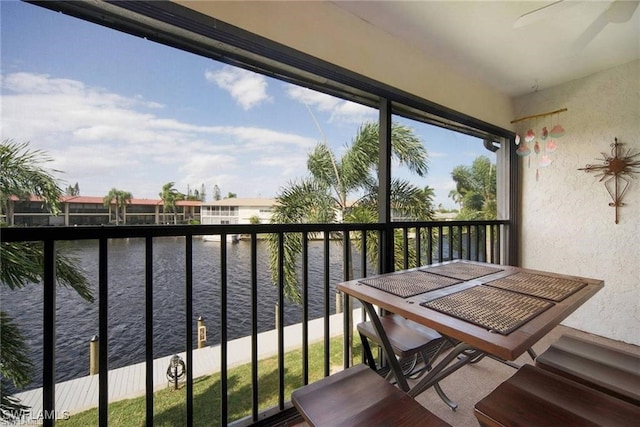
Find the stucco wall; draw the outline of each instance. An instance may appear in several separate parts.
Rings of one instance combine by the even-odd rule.
[[[614,208],[607,206],[611,199],[603,184],[592,174],[577,170],[589,164],[602,164],[601,151],[610,154],[610,146],[615,137],[634,153],[640,153],[640,60],[572,82],[515,99],[514,106],[518,117],[541,113],[567,107],[568,111],[560,115],[559,120],[567,134],[559,140],[552,165],[540,171],[539,181],[535,177],[535,155],[531,154],[531,168],[527,167],[528,158],[523,158],[521,199],[522,203],[522,245],[521,260],[524,267],[603,279],[606,287],[566,320],[565,325],[617,340],[640,345],[640,174],[636,174],[624,198],[625,206],[619,209],[619,224],[614,224]],[[518,126],[522,133],[530,126],[538,130],[543,126],[557,122],[557,117],[534,121]]]
[[[509,121],[513,114],[511,99],[483,83],[460,74],[441,62],[425,57],[424,53],[380,30],[329,2],[244,1],[175,1],[197,11],[313,56],[465,114],[507,129],[511,129]]]

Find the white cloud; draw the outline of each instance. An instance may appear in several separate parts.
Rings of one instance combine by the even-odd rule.
[[[284,145],[291,146],[297,146],[301,148],[310,148],[315,144],[315,140],[294,134],[275,131],[263,128],[251,127],[214,127],[206,129],[212,132],[232,137],[235,141],[243,143],[243,148],[257,150],[262,148],[266,148],[270,150],[277,149],[282,149]]]
[[[367,120],[374,120],[377,113],[375,109],[352,102],[343,100],[329,95],[302,87],[296,86],[289,86],[286,90],[288,96],[292,99],[305,104],[310,108],[314,108],[321,112],[325,112],[330,114],[329,122],[361,123]]]
[[[263,102],[271,100],[267,93],[267,82],[264,76],[245,70],[238,68],[229,66],[225,66],[220,71],[212,71],[206,70],[205,77],[207,81],[214,83],[219,87],[227,91],[244,110],[248,110],[257,105]]]
[[[274,195],[283,177],[304,174],[306,153],[315,144],[315,140],[293,133],[251,126],[204,126],[158,116],[158,103],[137,97],[125,97],[103,89],[90,87],[81,82],[67,79],[57,79],[41,74],[17,73],[0,77],[3,101],[1,139],[13,138],[17,141],[31,141],[31,148],[46,151],[55,160],[49,166],[66,172],[63,177],[68,183],[78,181],[83,195],[102,195],[115,186],[132,192],[135,197],[156,197],[163,183],[177,181],[179,191],[186,191],[186,185],[197,186],[204,182],[208,189],[217,184],[241,195],[255,195],[257,190],[266,197]]]
[[[287,89],[287,94],[290,98],[314,107],[321,111],[331,111],[337,107],[343,101],[338,98],[302,87],[298,86],[289,86]]]

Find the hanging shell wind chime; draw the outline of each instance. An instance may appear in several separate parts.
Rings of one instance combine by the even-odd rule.
[[[557,150],[558,146],[556,140],[565,135],[565,130],[559,122],[559,114],[568,110],[565,108],[553,112],[524,117],[510,122],[514,123],[536,119],[536,125],[526,131],[522,140],[519,133],[515,134],[516,154],[521,157],[528,157],[527,161],[528,167],[531,167],[531,152],[535,153],[536,173],[536,181],[539,181],[540,171],[541,168],[545,168],[551,165],[553,161],[551,154]],[[533,130],[538,128],[537,119],[557,115],[558,115],[558,121],[552,126],[546,125],[542,127],[538,134]]]

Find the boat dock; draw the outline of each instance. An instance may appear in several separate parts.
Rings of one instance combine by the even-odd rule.
[[[76,413],[98,406],[98,374],[56,383],[55,390],[56,413],[72,416]],[[120,400],[142,396],[145,392],[145,362],[140,363],[108,371],[108,391],[110,403]],[[220,371],[220,345],[193,350],[193,377],[196,378]],[[251,337],[244,337],[228,342],[228,369],[250,362]],[[258,358],[262,359],[277,355],[278,338],[276,329],[258,334]],[[42,414],[42,387],[15,394],[23,404],[30,407],[30,414]],[[154,360],[153,366],[155,391],[169,386],[166,374],[172,354]],[[301,348],[302,338],[302,323],[284,327],[285,352]],[[309,343],[321,341],[324,335],[324,322],[322,318],[309,321]],[[330,317],[330,337],[343,335],[343,314],[335,314]],[[354,324],[361,321],[361,310],[354,310],[353,315]],[[186,363],[186,352],[177,353]]]

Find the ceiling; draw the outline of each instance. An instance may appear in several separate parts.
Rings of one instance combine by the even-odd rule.
[[[619,0],[615,1],[590,1],[564,0],[520,20],[519,16],[556,2],[550,1],[472,1],[333,1],[335,5],[422,50],[428,55],[449,64],[460,72],[483,81],[509,96],[518,96],[587,76],[599,71],[629,62],[640,58],[640,7],[636,7],[638,1]],[[630,19],[626,20],[631,11],[635,11]]]

